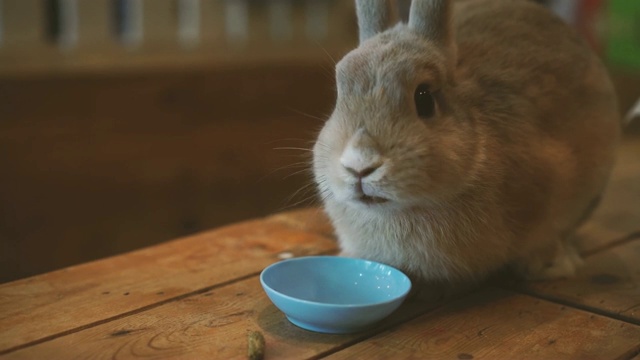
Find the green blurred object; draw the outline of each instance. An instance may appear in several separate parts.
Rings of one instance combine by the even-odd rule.
[[[640,70],[640,1],[634,0],[609,0],[607,8],[607,30],[606,53],[609,63],[614,66],[625,68],[631,70]]]

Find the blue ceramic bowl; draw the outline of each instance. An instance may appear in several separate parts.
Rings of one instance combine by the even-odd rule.
[[[399,307],[411,290],[411,282],[405,274],[390,266],[368,260],[330,256],[315,256],[291,259],[273,264],[263,270],[260,277],[261,283],[269,298],[287,317],[293,324],[308,330],[326,333],[348,333],[360,331],[383,319]]]

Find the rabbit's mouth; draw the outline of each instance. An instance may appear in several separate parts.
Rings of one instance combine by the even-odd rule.
[[[389,201],[389,199],[373,196],[362,194],[356,199],[360,202],[367,205],[380,204],[385,203]]]
[[[390,201],[390,199],[381,196],[377,196],[378,192],[375,187],[371,185],[359,178],[354,186],[353,190],[353,195],[352,199],[356,201],[357,203],[366,205],[368,206],[380,204]]]

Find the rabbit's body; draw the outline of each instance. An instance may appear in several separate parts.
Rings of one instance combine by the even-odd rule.
[[[314,172],[328,213],[333,222],[344,254],[391,264],[424,281],[459,281],[478,280],[500,267],[513,264],[530,277],[570,276],[580,259],[568,240],[575,229],[594,207],[606,185],[621,127],[613,88],[603,65],[573,31],[542,7],[523,0],[488,0],[462,1],[452,10],[446,1],[414,0],[411,19],[375,36],[365,36],[360,45],[337,65],[338,100],[333,114],[324,127],[314,149]],[[454,14],[450,20],[421,23],[417,13],[421,6]],[[430,89],[435,107],[432,117],[417,90],[423,83]],[[453,30],[433,28],[434,23],[439,26],[451,25]],[[360,22],[368,14],[359,8]]]

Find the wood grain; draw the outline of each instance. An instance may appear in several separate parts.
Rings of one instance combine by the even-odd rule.
[[[314,207],[274,215],[270,216],[270,220],[282,222],[292,228],[301,230],[316,234],[322,235],[335,238],[334,229],[328,217],[320,207]]]
[[[266,266],[278,260],[278,254],[285,252],[293,256],[324,253],[335,250],[335,243],[333,239],[289,227],[283,220],[264,219],[238,224],[123,255],[3,285],[0,290],[0,352],[8,349],[64,332],[69,331],[158,304],[186,294],[197,292],[258,273]]]
[[[361,333],[345,335],[320,334],[301,329],[291,324],[266,296],[261,288],[257,276],[192,296],[59,338],[7,354],[5,359],[37,359],[45,354],[50,357],[66,356],[69,348],[73,348],[73,358],[113,359],[145,357],[150,359],[177,358],[199,359],[203,358],[226,359],[246,358],[247,349],[247,331],[260,331],[264,336],[266,345],[265,357],[275,359],[298,359],[309,358],[325,352],[331,352],[355,342],[365,339],[373,334],[424,313],[437,304],[409,301],[396,313],[371,330]]]
[[[640,346],[640,327],[627,323],[596,315],[531,297],[495,289],[489,289],[474,296],[462,299],[434,312],[426,314],[396,328],[385,332],[369,340],[333,354],[329,359],[422,359],[426,358],[443,359],[611,359],[630,354]]]

